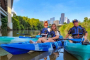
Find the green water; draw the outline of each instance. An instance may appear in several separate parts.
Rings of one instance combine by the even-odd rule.
[[[54,53],[50,55],[51,54],[46,53],[47,55],[46,57],[44,53],[43,55],[44,52],[34,52],[27,54],[29,53],[25,54],[17,55],[13,55],[7,52],[1,48],[0,49],[0,60],[38,60],[36,59],[42,60],[46,60],[44,59],[48,60],[77,60],[74,56],[70,54],[65,51],[64,50],[63,48],[59,50],[61,51]],[[24,34],[30,34],[25,36],[34,36],[38,34],[39,32],[40,31],[31,30],[33,31],[26,30],[22,30],[24,31],[0,31],[0,35],[3,36],[14,36],[12,37],[24,36],[20,34],[26,33]],[[90,32],[88,32],[88,38],[90,41]],[[60,33],[65,37],[66,34],[63,32]],[[58,57],[55,56],[59,55],[58,56]],[[7,42],[9,43],[8,40]],[[2,43],[1,42],[1,44],[2,44]],[[42,55],[42,56],[41,57],[41,55]],[[47,56],[47,59],[46,58]]]

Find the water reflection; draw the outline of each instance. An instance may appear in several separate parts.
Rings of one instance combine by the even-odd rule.
[[[60,49],[54,50],[49,52],[31,52],[26,54],[21,54],[21,55],[14,55],[10,58],[10,60],[40,60],[40,59],[49,60],[47,59],[47,56],[49,56],[50,60],[56,60],[56,58],[59,56]],[[50,55],[50,56],[49,55]],[[46,58],[46,59],[45,58]]]
[[[58,50],[54,50],[49,52],[30,52],[25,54],[17,55],[12,55],[10,54],[3,56],[0,57],[0,60],[78,60],[76,58],[67,52],[65,51],[62,50],[64,49],[56,49]],[[64,53],[64,54],[63,55],[63,53]]]
[[[8,31],[7,36],[12,37],[13,35],[13,31]]]
[[[1,56],[0,59],[1,60],[8,60],[8,58],[6,54],[5,56]]]
[[[0,36],[2,36],[1,30],[0,32]]]
[[[39,32],[39,30],[35,31],[36,30],[18,30],[12,31],[8,31],[4,30],[6,31],[0,31],[0,35],[3,36],[15,36],[13,37],[18,36],[24,36],[21,34],[30,34],[25,36],[34,36],[38,34]],[[17,35],[17,33],[18,33],[18,34]]]

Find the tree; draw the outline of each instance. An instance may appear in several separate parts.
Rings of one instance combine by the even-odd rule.
[[[84,22],[87,22],[88,20],[88,18],[86,16],[84,19]]]
[[[39,19],[31,18],[31,19],[27,17],[23,16],[17,16],[15,13],[12,18],[13,25],[13,29],[18,30],[20,29],[25,30],[25,29],[29,30],[27,29],[32,30],[39,30],[43,28],[43,23],[40,22]],[[2,27],[7,29],[7,18],[6,17],[2,19],[2,25],[3,23]]]
[[[63,24],[67,24],[65,21]]]
[[[13,17],[12,16],[13,28],[15,30],[19,30],[20,28],[19,20],[17,18]]]
[[[1,19],[2,24],[1,28],[2,26],[2,29],[7,29],[7,21],[8,23],[7,17],[5,17]]]

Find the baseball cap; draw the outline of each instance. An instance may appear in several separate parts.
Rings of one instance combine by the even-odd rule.
[[[74,22],[72,23],[77,22],[79,21],[76,19],[72,21]]]

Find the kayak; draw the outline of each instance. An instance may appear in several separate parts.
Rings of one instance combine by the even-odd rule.
[[[41,35],[36,35],[36,37],[30,37],[24,36],[14,37],[2,36],[0,38],[0,44],[9,43],[15,43],[22,42],[31,41],[29,40],[37,41],[39,37],[40,39]],[[61,35],[59,38],[63,39],[63,37]]]
[[[30,37],[23,37],[25,36],[14,37],[2,36],[0,38],[0,44],[7,43],[12,43],[23,42],[31,40],[36,41],[38,40],[39,36],[37,34],[37,37],[32,37],[34,38]]]
[[[53,47],[56,48],[56,49],[61,47],[62,46],[62,42],[60,41],[56,41],[58,42],[55,42],[51,43],[53,42],[42,43],[32,44],[28,42],[17,43],[5,44],[1,44],[1,47],[5,50],[14,55],[26,53],[30,51],[30,50],[37,51],[49,51],[53,50]]]
[[[0,38],[0,44],[9,43],[15,43],[28,41],[30,40],[37,41],[39,37],[40,39],[41,35],[36,35],[36,37],[30,37],[24,36],[14,37],[2,36]],[[60,38],[62,37],[63,38],[61,35]]]
[[[36,43],[38,44],[34,43],[36,44],[31,44],[31,43],[27,41],[27,42],[14,43],[6,44],[1,44],[1,47],[5,50],[14,55],[26,53],[32,50],[35,51],[49,51],[53,50],[53,47],[57,49],[58,48],[62,47],[63,45],[61,41],[52,42],[42,43]],[[35,38],[28,38],[27,39],[31,40],[35,40]],[[62,36],[59,38],[64,38]],[[36,39],[37,41],[37,38]],[[25,39],[26,39],[26,38],[25,38]]]
[[[64,44],[64,49],[68,52],[72,54],[79,60],[88,60],[90,57],[90,45],[82,45],[82,43],[70,43],[69,41],[65,41]]]

